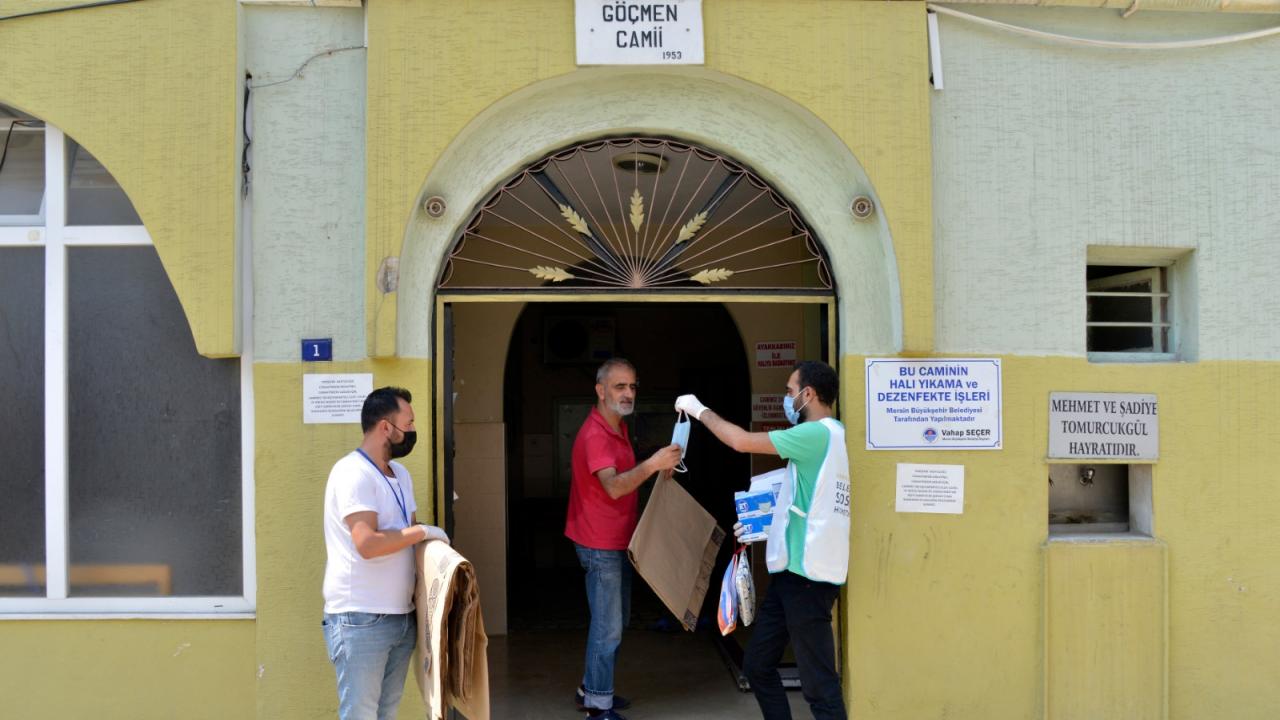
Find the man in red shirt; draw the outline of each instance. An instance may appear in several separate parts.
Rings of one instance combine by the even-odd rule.
[[[630,705],[623,697],[614,695],[613,680],[618,650],[629,614],[632,569],[625,553],[638,521],[636,489],[657,472],[669,473],[680,461],[680,445],[668,445],[637,465],[624,418],[634,410],[637,381],[634,366],[626,360],[613,357],[597,370],[595,389],[598,401],[576,436],[572,454],[572,479],[565,534],[574,543],[580,563],[586,573],[586,587],[591,615],[583,681],[576,694],[576,705],[594,719],[625,720],[616,710]]]

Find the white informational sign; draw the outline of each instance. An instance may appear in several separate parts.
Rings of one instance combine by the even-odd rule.
[[[896,512],[962,514],[964,501],[964,465],[905,464],[897,464]]]
[[[333,423],[359,423],[364,399],[373,391],[373,375],[369,373],[351,374],[304,374],[303,379],[303,423],[308,424]]]
[[[577,65],[645,65],[704,64],[704,41],[701,0],[669,0],[665,2],[607,2],[603,0],[575,0],[576,59]]]
[[[932,449],[945,450],[999,450],[1002,446],[1001,364],[999,359],[922,359],[916,360],[867,358],[865,362],[866,382],[867,433],[866,446],[868,450]]]
[[[778,341],[776,342],[760,342],[755,344],[756,368],[783,368],[790,369],[796,364],[797,354],[797,341]]]
[[[784,394],[753,394],[751,405],[751,420],[755,423],[784,424],[786,420],[782,405]]]
[[[1057,392],[1050,394],[1049,431],[1049,458],[1153,460],[1158,459],[1159,449],[1157,398],[1153,394],[1138,394]]]

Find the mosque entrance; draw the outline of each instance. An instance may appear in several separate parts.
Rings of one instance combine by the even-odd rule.
[[[457,547],[477,568],[490,647],[494,712],[501,717],[563,717],[582,672],[588,614],[582,570],[564,530],[573,439],[595,401],[595,371],[609,357],[625,357],[637,367],[639,390],[629,429],[639,458],[670,442],[676,395],[690,392],[730,420],[757,432],[782,427],[782,391],[796,359],[834,360],[835,294],[825,255],[798,212],[749,169],[705,148],[665,138],[608,138],[565,148],[524,169],[478,206],[447,256],[435,294],[436,506]],[[639,577],[633,585],[632,616],[618,659],[617,692],[636,699],[632,717],[738,717],[758,712],[738,673],[749,627],[722,639],[714,620],[720,573],[733,547],[727,542],[721,551],[697,632],[685,632]],[[695,422],[685,463],[689,471],[676,479],[727,529],[733,525],[733,491],[747,488],[751,476],[781,466],[779,459],[736,454]],[[761,595],[768,577],[761,567],[758,583]],[[639,489],[643,505],[652,483]]]
[[[624,356],[637,366],[639,389],[629,429],[639,459],[670,442],[676,396],[689,391],[727,418],[756,432],[781,427],[781,393],[792,366],[791,345],[797,358],[830,358],[831,301],[788,302],[770,298],[733,298],[724,302],[670,298],[608,301],[565,297],[539,301],[458,298],[440,305],[452,328],[440,333],[449,339],[438,367],[445,390],[441,407],[453,452],[444,451],[440,506],[455,546],[477,566],[487,627],[493,637],[494,707],[512,698],[523,698],[511,717],[542,717],[529,708],[546,708],[547,718],[565,710],[567,693],[580,679],[589,614],[581,570],[572,543],[563,534],[571,474],[569,457],[575,435],[594,403],[595,371],[605,358]],[[619,693],[646,695],[664,717],[714,717],[717,707],[756,712],[739,673],[750,627],[722,638],[714,620],[718,579],[733,547],[727,542],[720,552],[696,632],[687,633],[639,577],[633,586],[631,619],[619,658]],[[695,422],[680,482],[725,529],[733,526],[733,491],[745,489],[751,476],[782,465],[777,459],[735,453]],[[759,566],[756,582],[762,597],[768,575]],[[641,487],[641,509],[653,483]]]

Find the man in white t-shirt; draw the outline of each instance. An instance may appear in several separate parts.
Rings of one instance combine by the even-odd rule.
[[[449,541],[441,528],[417,523],[412,480],[404,466],[392,460],[409,454],[417,440],[410,392],[401,388],[385,387],[373,391],[365,400],[360,418],[364,435],[360,446],[340,459],[330,472],[324,495],[324,529],[327,558],[323,585],[324,605],[323,629],[330,659],[336,671],[341,720],[388,720],[396,715],[417,633],[412,595],[415,581],[413,545],[426,540]]]

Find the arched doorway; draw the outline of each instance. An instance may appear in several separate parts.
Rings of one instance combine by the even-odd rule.
[[[608,356],[624,355],[637,364],[642,387],[632,434],[642,455],[669,441],[675,395],[692,391],[741,425],[764,431],[781,422],[780,393],[794,361],[807,356],[835,361],[835,288],[826,254],[799,211],[751,169],[720,153],[685,141],[649,136],[601,138],[557,150],[521,169],[482,200],[459,230],[436,279],[436,336],[439,460],[438,504],[457,547],[477,565],[488,627],[512,635],[503,652],[535,654],[514,664],[539,668],[508,677],[520,694],[575,682],[587,615],[572,545],[561,535],[569,480],[568,449],[594,399],[594,369]],[[692,437],[686,486],[725,528],[732,524],[732,491],[746,488],[751,475],[772,468],[765,459],[737,455],[701,432]],[[653,652],[671,652],[672,642],[702,643],[679,657],[692,663],[670,679],[667,701],[676,707],[689,687],[678,682],[697,676],[734,691],[707,633],[692,637],[679,633]],[[634,631],[662,625],[662,605],[645,602],[638,582]],[[544,633],[532,643],[516,641],[522,633]]]
[[[514,91],[480,112],[447,144],[421,184],[398,245],[372,248],[370,271],[396,257],[394,290],[371,308],[374,354],[427,359],[438,356],[442,322],[436,297],[443,267],[463,230],[497,187],[550,154],[587,138],[606,138],[627,132],[691,141],[745,164],[798,211],[821,244],[842,299],[839,321],[839,351],[844,354],[865,355],[897,352],[902,346],[902,318],[898,264],[886,214],[879,212],[861,223],[849,211],[856,196],[867,196],[880,208],[877,191],[847,143],[804,104],[742,78],[705,68],[585,68],[534,83]]]
[[[662,138],[622,137],[576,144],[556,152],[524,169],[481,204],[452,248],[437,286],[442,290],[579,288],[660,291],[701,288],[832,294],[833,285],[827,260],[797,210],[747,167],[704,147]]]

